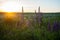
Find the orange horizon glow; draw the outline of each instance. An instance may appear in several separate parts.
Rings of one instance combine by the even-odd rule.
[[[15,19],[13,18],[17,15],[16,14],[11,12],[6,12],[8,13],[4,13],[4,18],[7,19]]]

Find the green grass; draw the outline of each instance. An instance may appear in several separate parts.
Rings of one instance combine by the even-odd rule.
[[[34,23],[33,19],[32,18],[31,25],[29,26],[24,26],[25,22],[24,21],[23,25],[18,25],[20,26],[17,25],[16,27],[16,21],[6,22],[4,19],[3,22],[0,22],[0,40],[59,40],[60,38],[60,31],[59,29],[57,33],[56,31],[53,32],[52,28],[53,30],[53,25],[54,21],[60,22],[60,17],[58,16],[56,17],[42,17],[42,21],[41,24],[38,24],[38,22]],[[48,30],[48,26],[47,26],[49,21],[51,28],[51,30]],[[36,20],[37,20],[37,19],[36,18]]]

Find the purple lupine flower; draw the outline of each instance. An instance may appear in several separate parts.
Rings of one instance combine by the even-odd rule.
[[[39,24],[42,22],[42,16],[39,12],[37,15],[37,20]]]
[[[59,29],[59,24],[56,20],[53,25],[53,31],[58,31]]]
[[[34,23],[36,23],[36,14],[33,18]]]
[[[49,21],[47,25],[48,27],[48,31],[51,31],[51,25]]]
[[[30,21],[28,20],[26,20],[26,26],[30,26]]]

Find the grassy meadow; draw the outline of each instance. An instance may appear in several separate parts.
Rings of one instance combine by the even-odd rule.
[[[36,13],[26,13],[22,14],[18,13],[15,15],[17,16],[11,19],[6,19],[3,17],[1,17],[5,14],[0,14],[0,40],[60,40],[60,13],[40,13],[42,14]]]

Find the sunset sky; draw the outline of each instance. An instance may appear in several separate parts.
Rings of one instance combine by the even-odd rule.
[[[35,10],[39,11],[38,10],[39,5],[41,9],[41,12],[60,12],[60,0],[0,0],[0,10],[3,11],[7,11],[5,12],[9,11],[16,12],[21,12],[22,5],[24,8],[24,12],[34,12],[34,10]]]

